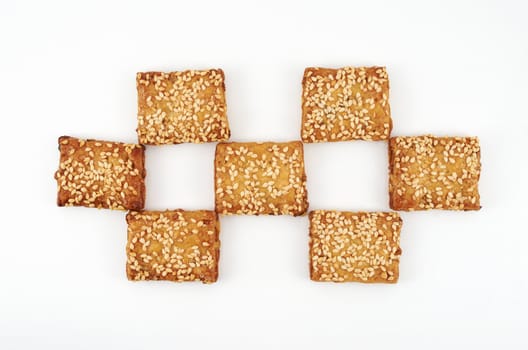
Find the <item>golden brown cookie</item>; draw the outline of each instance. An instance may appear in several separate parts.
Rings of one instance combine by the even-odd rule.
[[[213,69],[209,70],[191,70],[167,73],[159,72],[151,72],[137,73],[138,109],[138,126],[137,130],[139,143],[151,145],[174,144],[190,142],[197,143],[224,141],[229,139],[230,133],[226,111],[224,72],[220,69]]]
[[[165,280],[178,282],[189,281],[201,281],[205,283],[211,283],[217,281],[220,242],[219,237],[220,226],[216,212],[202,210],[198,211],[169,210],[165,211],[132,211],[127,214],[128,231],[127,254],[127,275],[130,280]]]
[[[385,140],[389,138],[392,127],[389,100],[389,84],[387,72],[385,67],[345,67],[340,69],[318,68],[306,68],[302,84],[302,118],[301,137],[304,142],[329,142],[353,140]]]
[[[219,143],[216,148],[215,161],[215,199],[216,211],[221,214],[243,214],[258,215],[262,214],[281,215],[303,215],[308,208],[303,146],[299,141],[281,143],[270,142],[256,143]]]
[[[311,279],[315,281],[340,282],[389,283],[396,283],[399,276],[399,262],[401,251],[399,246],[402,221],[399,215],[394,212],[347,212],[319,210],[309,212],[310,226],[310,271]]]
[[[389,142],[389,165],[390,171],[389,184],[390,206],[393,210],[417,210],[438,209],[461,210],[480,210],[480,197],[478,189],[481,168],[480,157],[480,148],[478,138],[474,137],[449,137],[417,136],[415,137],[392,137]]]
[[[62,206],[81,206],[124,210],[129,209],[138,210],[144,208],[145,198],[145,184],[144,147],[140,145],[105,141],[79,139],[63,135],[59,140],[60,161],[58,170],[55,174],[58,186],[58,194],[57,205]]]

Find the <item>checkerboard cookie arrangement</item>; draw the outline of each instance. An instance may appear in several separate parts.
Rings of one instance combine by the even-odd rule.
[[[227,112],[225,75],[221,69],[137,73],[138,110],[137,127],[138,143],[134,144],[61,136],[58,141],[60,157],[59,167],[55,174],[58,188],[57,206],[78,206],[119,210],[127,210],[128,238],[126,249],[126,275],[132,281],[152,280],[216,282],[219,278],[220,232],[219,215],[290,215],[309,222],[309,268],[311,280],[323,282],[395,283],[399,280],[400,238],[403,222],[397,211],[442,210],[480,210],[478,185],[481,169],[479,140],[475,137],[422,135],[418,136],[391,136],[393,122],[389,102],[389,76],[385,67],[345,67],[337,69],[306,67],[302,81],[300,139],[289,142],[231,142]],[[355,140],[387,142],[389,158],[388,170],[389,198],[388,207],[395,211],[365,212],[326,210],[309,210],[303,143],[340,142]],[[145,148],[168,144],[217,142],[214,162],[210,170],[214,172],[215,210],[198,210],[168,209],[164,211],[145,211]]]

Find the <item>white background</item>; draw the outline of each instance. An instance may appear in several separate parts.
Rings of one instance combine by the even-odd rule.
[[[0,6],[1,199],[0,260],[0,348],[177,348],[333,348],[399,348],[412,349],[456,347],[527,349],[528,287],[527,173],[528,5],[522,1],[440,1],[436,5],[422,2],[322,1],[316,4],[263,1],[259,3],[185,2],[112,3],[93,1],[75,4],[70,1],[1,1]],[[136,71],[222,67],[225,72],[232,141],[285,141],[299,138],[301,81],[305,66],[339,67],[347,65],[386,65],[389,71],[394,135],[478,135],[481,141],[483,170],[480,185],[483,209],[478,212],[433,212],[403,213],[401,275],[398,285],[324,284],[309,281],[307,251],[308,217],[222,217],[220,278],[217,284],[130,283],[125,276],[126,225],[123,212],[56,207],[56,184],[52,176],[58,165],[57,138],[62,135],[136,142]],[[388,210],[386,142],[344,142],[305,146],[310,209]],[[213,144],[147,147],[147,209],[213,209]]]

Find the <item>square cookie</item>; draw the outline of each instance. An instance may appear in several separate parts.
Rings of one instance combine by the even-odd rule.
[[[280,143],[271,142],[255,143],[221,143],[217,145],[215,157],[215,201],[216,211],[221,214],[241,214],[258,215],[262,214],[281,215],[292,215],[296,216],[304,214],[308,208],[303,147],[302,143],[298,141]]]
[[[417,136],[415,137],[392,137],[389,142],[389,167],[390,171],[389,182],[390,207],[394,210],[406,210],[404,211],[435,209],[464,210],[480,210],[480,197],[478,189],[481,168],[480,157],[480,148],[478,138],[474,137],[449,137]]]
[[[127,263],[126,271],[129,280],[165,280],[177,282],[190,281],[201,281],[205,283],[211,283],[217,281],[218,275],[219,247],[220,247],[219,234],[220,227],[216,212],[202,210],[198,211],[168,210],[166,211],[132,211],[127,214],[126,219],[128,224]]]
[[[137,73],[138,109],[138,126],[137,131],[140,144],[155,145],[167,144],[212,142],[228,140],[230,136],[230,131],[226,111],[224,72],[220,69],[212,69],[210,70],[191,70],[167,73],[159,72],[151,72]]]
[[[389,100],[389,82],[386,67],[345,67],[340,69],[316,68],[305,68],[302,84],[302,117],[301,138],[306,143],[357,140],[385,140],[389,138],[392,127]]]
[[[311,279],[315,281],[336,282],[391,283],[396,283],[399,276],[399,261],[401,254],[401,250],[399,246],[402,221],[399,215],[394,212],[344,212],[338,211],[316,210],[309,213],[310,227],[310,271]]]
[[[60,155],[59,169],[55,174],[58,186],[58,197],[57,202],[58,206],[81,206],[124,210],[129,209],[138,210],[144,208],[145,198],[145,177],[146,173],[144,165],[144,147],[140,145],[104,141],[79,139],[67,136],[63,136],[58,139]]]

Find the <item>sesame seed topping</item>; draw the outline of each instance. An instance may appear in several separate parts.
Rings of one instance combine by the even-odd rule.
[[[215,160],[215,192],[216,210],[222,214],[242,214],[257,215],[261,214],[280,215],[302,215],[308,208],[302,142],[278,143],[269,142],[261,143],[221,143],[217,145]]]
[[[200,71],[194,70],[167,73],[159,72],[137,73],[138,107],[138,136],[141,144],[171,144],[188,142],[199,143],[229,140],[230,133],[226,111],[225,88],[223,71],[218,69]]]
[[[144,164],[144,148],[139,145],[128,144],[113,142],[114,153],[107,152],[101,141],[85,140],[68,137],[61,137],[59,141],[60,159],[59,168],[55,174],[58,186],[58,206],[81,206],[124,210],[129,209],[141,209],[144,204],[145,190],[144,179],[145,175]],[[138,150],[133,153],[125,150]]]
[[[390,139],[389,146],[390,175],[389,188],[391,208],[397,210],[419,210],[438,209],[461,210],[480,210],[480,196],[478,190],[478,183],[480,176],[480,148],[478,139],[474,137],[436,137],[428,135],[427,136],[405,137],[394,137]]]
[[[346,67],[339,69],[315,68],[307,68],[304,75],[302,101],[302,126],[301,137],[304,142],[329,142],[362,139],[363,140],[385,140],[389,138],[391,127],[390,107],[388,102],[389,90],[388,76],[385,67]]]
[[[399,245],[402,221],[398,213],[374,212],[346,212],[318,210],[310,212],[310,263],[311,279],[315,281],[348,282],[354,281],[369,283],[375,282],[388,283],[395,283],[398,279],[401,250]]]
[[[127,215],[128,231],[127,258],[127,274],[129,279],[137,281],[142,280],[166,280],[178,282],[199,280],[205,283],[211,283],[216,281],[218,276],[219,242],[219,223],[215,212],[209,211],[192,211],[174,210],[161,212],[147,211],[132,211]]]

